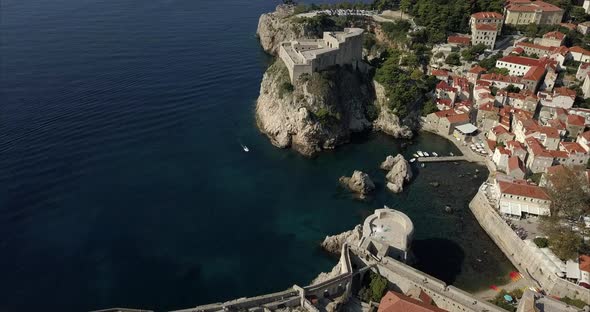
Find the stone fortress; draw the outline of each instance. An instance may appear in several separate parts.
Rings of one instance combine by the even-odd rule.
[[[359,28],[346,28],[342,32],[323,32],[323,39],[299,39],[280,43],[279,56],[287,66],[292,84],[303,74],[309,74],[323,70],[335,65],[342,65],[351,64],[355,69],[362,60],[363,36],[364,30]]]
[[[409,258],[409,251],[414,229],[413,224],[409,217],[403,213],[399,211],[387,208],[378,209],[371,215],[365,219],[363,226],[363,234],[359,245],[363,248],[379,258],[390,257],[403,262],[408,262]]]

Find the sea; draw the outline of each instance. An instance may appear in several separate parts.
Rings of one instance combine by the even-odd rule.
[[[416,267],[451,284],[474,291],[507,281],[512,266],[477,223],[466,206],[488,173],[485,168],[470,163],[444,163],[413,167],[415,177],[403,193],[395,195],[384,189],[384,173],[377,168],[386,156],[401,153],[409,157],[418,150],[448,154],[459,153],[449,141],[424,132],[408,142],[373,133],[354,136],[351,143],[309,159],[289,150],[276,149],[255,127],[254,109],[262,75],[273,58],[263,52],[255,35],[259,14],[273,10],[279,1],[206,0],[2,0],[0,12],[0,311],[84,311],[116,307],[139,308],[164,311],[282,290],[294,284],[304,285],[336,264],[337,258],[322,251],[318,244],[327,236],[351,229],[375,209],[387,205],[409,214],[416,226],[413,247]],[[377,191],[367,200],[359,200],[338,185],[338,177],[363,169],[376,181]],[[250,152],[244,152],[241,145],[249,146]],[[454,212],[444,212],[448,205]]]

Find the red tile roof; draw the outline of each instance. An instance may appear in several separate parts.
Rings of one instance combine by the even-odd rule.
[[[576,24],[572,23],[560,23],[559,25],[563,27],[568,28],[570,30],[576,30]]]
[[[490,73],[492,74],[485,74],[481,75],[480,79],[482,80],[497,81],[509,83],[519,83],[521,82],[521,78],[514,76],[503,75],[495,73]]]
[[[455,44],[468,45],[471,43],[471,37],[467,36],[450,36],[447,38],[447,42],[451,44]]]
[[[473,14],[470,16],[476,19],[503,19],[503,15],[499,13],[495,12],[478,12]]]
[[[524,51],[525,50],[521,47],[517,47],[515,48],[510,52],[513,53],[518,54],[522,54]]]
[[[590,51],[587,50],[583,48],[578,46],[574,46],[574,47],[569,48],[569,51],[573,53],[580,53],[584,55],[590,55]]]
[[[586,131],[580,134],[580,138],[581,137],[587,140],[588,141],[590,141],[590,130],[588,131]]]
[[[526,57],[510,55],[498,59],[498,61],[515,64],[529,66],[540,66],[541,62],[537,59]]]
[[[566,159],[570,156],[569,155],[567,152],[563,151],[559,151],[555,150],[557,151],[548,151],[549,154],[554,158],[559,158]]]
[[[493,104],[494,103],[486,103],[479,106],[479,110],[486,111],[496,111],[496,109]]]
[[[513,140],[506,142],[506,146],[510,149],[514,151],[514,150],[518,149],[523,150],[525,150],[525,147],[520,142]]]
[[[433,69],[431,75],[439,77],[440,76],[449,76],[449,72],[446,70],[439,69],[435,69],[434,71]]]
[[[511,172],[518,169],[524,173],[525,171],[524,166],[522,162],[519,158],[515,156],[511,156],[508,160],[508,171]]]
[[[554,157],[551,153],[546,150],[545,149],[537,139],[533,137],[525,138],[525,142],[529,149],[535,157],[541,157],[552,158]]]
[[[547,194],[543,188],[533,185],[528,184],[524,181],[518,181],[518,180],[514,182],[498,181],[500,188],[501,193],[538,199],[545,200],[550,200],[550,198]]]
[[[539,10],[545,12],[554,12],[563,11],[562,9],[554,5],[538,0],[533,2],[529,1],[525,2],[526,1],[508,1],[506,8],[508,11],[519,12],[535,12]]]
[[[569,154],[578,154],[576,153],[586,154],[587,152],[579,143],[573,142],[560,142],[561,147]]]
[[[566,35],[558,31],[552,31],[543,35],[543,38],[552,39],[562,40],[564,39]]]
[[[567,123],[568,125],[581,126],[583,127],[585,124],[585,118],[581,116],[577,115],[568,115],[567,118]]]
[[[463,114],[459,114],[448,116],[446,117],[451,124],[463,122],[469,122],[469,115],[464,113]]]
[[[441,81],[436,85],[436,89],[438,90],[442,90],[448,92],[457,92],[457,90],[449,85],[447,82],[443,81]]]
[[[516,47],[523,47],[541,50],[543,50],[547,53],[551,53],[558,48],[554,47],[545,46],[528,42],[520,42],[516,44]]]
[[[575,99],[576,95],[576,91],[573,90],[566,87],[559,87],[554,90],[554,96],[566,96]]]
[[[509,133],[503,126],[499,125],[491,129],[491,130],[496,136]]]
[[[581,255],[579,258],[579,269],[583,271],[590,272],[590,256],[586,255]]]
[[[469,74],[470,73],[478,74],[486,71],[487,69],[482,67],[478,65],[477,65],[473,67],[469,70]]]
[[[537,130],[541,133],[546,135],[547,137],[552,138],[559,138],[559,132],[557,129],[550,127],[541,127]]]
[[[381,300],[378,308],[378,312],[443,312],[447,311],[426,302],[421,301],[399,293],[391,291],[388,291],[385,296]]]
[[[539,81],[540,81],[543,76],[545,73],[545,68],[541,66],[533,66],[526,72],[522,79],[526,80]]]

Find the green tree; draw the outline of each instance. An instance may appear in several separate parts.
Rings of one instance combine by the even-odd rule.
[[[425,102],[422,108],[421,116],[426,116],[434,112],[438,111],[438,109],[436,105],[433,100],[429,100]]]
[[[452,52],[454,53],[450,53],[445,60],[445,62],[446,64],[458,66],[461,65],[460,57],[459,54]]]
[[[363,301],[367,302],[371,301],[375,302],[379,302],[384,295],[387,290],[388,281],[380,275],[369,270],[369,274],[366,274],[363,282],[363,286],[359,292],[359,296]]]
[[[511,84],[509,85],[505,88],[505,92],[506,91],[510,93],[518,93],[522,90],[521,89]]]
[[[410,0],[400,0],[400,2],[399,6],[401,11],[405,13],[409,12],[409,10],[412,4],[412,1]]]

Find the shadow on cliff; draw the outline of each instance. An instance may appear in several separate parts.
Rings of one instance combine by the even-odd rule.
[[[412,249],[415,259],[413,266],[419,270],[424,272],[441,280],[448,284],[453,284],[460,273],[465,260],[465,254],[462,248],[457,244],[451,240],[436,238],[431,239],[415,240],[412,244]]]

